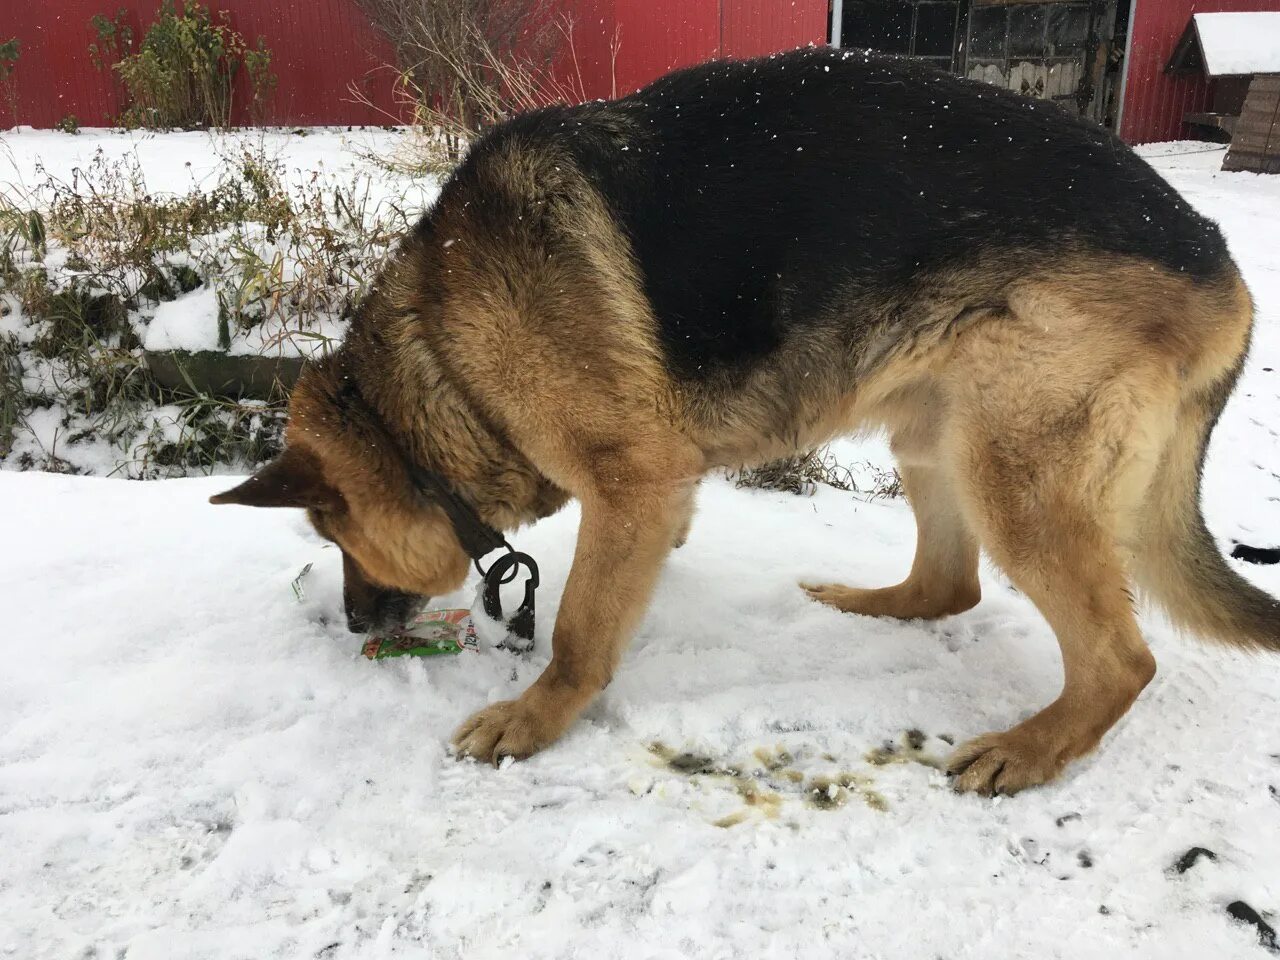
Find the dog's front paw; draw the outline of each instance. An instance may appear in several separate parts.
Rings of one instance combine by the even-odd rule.
[[[563,726],[526,696],[516,700],[497,702],[475,713],[457,729],[453,738],[453,745],[459,757],[467,756],[497,764],[507,757],[519,760],[525,759],[553,742],[563,730]]]

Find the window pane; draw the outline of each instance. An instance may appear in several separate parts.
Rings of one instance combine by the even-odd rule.
[[[1063,5],[1055,5],[1049,9],[1047,41],[1047,52],[1051,55],[1083,51],[1087,37],[1089,22],[1089,12],[1087,7]]]
[[[1045,6],[1014,6],[1009,11],[1009,56],[1039,56],[1044,54],[1045,44],[1046,10]]]
[[[1001,6],[981,6],[972,8],[970,19],[970,56],[982,58],[1003,57],[1005,52],[1005,39],[1008,8]]]
[[[853,48],[870,48],[881,52],[901,54],[909,53],[912,9],[910,4],[901,0],[865,0],[865,2],[845,3],[841,34],[842,46]]]
[[[914,53],[919,56],[949,56],[953,52],[955,27],[957,9],[954,3],[921,3],[917,9],[917,14]]]

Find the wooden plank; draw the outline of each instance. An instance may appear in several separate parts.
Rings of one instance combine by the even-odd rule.
[[[1241,109],[1241,114],[1251,114],[1261,116],[1268,116],[1274,113],[1280,102],[1280,94],[1263,93],[1255,97],[1252,93],[1246,99]]]
[[[256,355],[231,355],[219,352],[147,351],[145,355],[150,372],[161,385],[177,391],[189,391],[192,385],[202,392],[210,395],[269,399],[281,397],[298,379],[304,364],[302,359],[294,357],[275,357]]]
[[[1263,122],[1252,120],[1248,122],[1241,122],[1237,124],[1236,128],[1241,137],[1265,139],[1272,135],[1275,125],[1270,122]]]
[[[1222,169],[1275,173],[1280,172],[1280,76],[1256,76],[1251,83],[1242,108],[1240,119],[1223,162]]]
[[[1276,113],[1280,100],[1274,100],[1269,103],[1255,103],[1254,101],[1247,99],[1241,111],[1241,118],[1246,117],[1262,119],[1269,121]]]
[[[1227,171],[1239,171],[1272,174],[1280,174],[1280,155],[1262,156],[1234,157],[1229,153],[1224,160],[1222,170]]]
[[[1074,99],[1084,71],[1083,63],[1079,61],[1052,63],[1047,72],[1047,82],[1044,96],[1050,99]]]
[[[970,63],[966,77],[1001,87],[1008,87],[1008,82],[1000,66],[993,63]]]
[[[1252,127],[1245,130],[1237,126],[1237,131],[1241,148],[1265,145],[1270,139],[1277,139],[1277,130],[1274,125],[1267,127]]]
[[[1221,129],[1231,137],[1237,128],[1237,122],[1238,118],[1228,114],[1205,112],[1198,113],[1193,112],[1185,114],[1184,119],[1186,123]]]

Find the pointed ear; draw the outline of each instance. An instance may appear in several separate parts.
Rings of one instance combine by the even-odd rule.
[[[209,498],[211,504],[235,504],[259,507],[321,507],[336,504],[341,498],[340,493],[326,482],[315,454],[300,448],[287,447],[281,456],[237,487]]]

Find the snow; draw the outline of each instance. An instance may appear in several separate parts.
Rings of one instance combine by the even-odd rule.
[[[201,286],[173,300],[161,303],[156,307],[154,316],[146,328],[143,344],[147,351],[180,350],[193,352],[221,350],[218,342],[219,302],[217,290],[212,286]],[[285,355],[309,357],[321,355],[327,340],[340,340],[346,325],[335,320],[313,324],[308,338],[289,337],[280,323],[262,323],[246,330],[231,330],[230,348],[227,352],[233,355]]]
[[[371,160],[406,156],[414,139],[403,130],[310,128],[167,133],[87,128],[74,135],[22,127],[0,134],[0,190],[13,195],[21,207],[47,205],[53,184],[94,185],[100,191],[111,176],[129,178],[136,170],[138,194],[164,200],[199,191],[209,196],[229,169],[252,159],[255,164],[277,167],[295,205],[314,204],[317,185],[346,190],[349,203],[359,200],[367,220],[386,220],[402,213],[412,222],[439,194],[436,176],[412,176]],[[170,264],[187,260],[208,283],[176,300],[133,311],[147,349],[218,350],[218,302],[234,302],[246,283],[235,266],[214,266],[242,258],[271,266],[281,284],[297,279],[304,251],[251,225],[237,241],[216,233],[200,239],[199,250],[166,259]],[[302,327],[275,316],[242,330],[234,321],[230,326],[229,353],[312,357],[345,334],[346,320],[320,311]],[[76,274],[66,267],[66,251],[55,246],[43,263],[55,278]],[[344,277],[332,283],[361,279]]]
[[[1161,672],[1098,752],[1071,767],[1061,782],[1002,801],[954,795],[934,764],[952,739],[1006,727],[1051,700],[1062,678],[1055,640],[1032,606],[989,569],[978,608],[933,625],[848,617],[805,600],[795,582],[816,577],[871,585],[892,583],[909,569],[915,532],[907,506],[821,488],[812,498],[741,490],[716,477],[705,482],[692,538],[668,563],[652,606],[612,683],[583,719],[550,751],[498,770],[448,756],[447,735],[474,708],[520,692],[548,661],[550,628],[571,560],[578,512],[571,508],[514,537],[542,566],[537,647],[527,659],[497,651],[424,661],[366,661],[342,624],[340,559],[295,512],[207,506],[228,478],[143,482],[0,472],[0,589],[7,622],[0,647],[0,957],[220,958],[714,958],[815,956],[885,958],[1264,958],[1255,930],[1228,918],[1226,904],[1243,899],[1276,923],[1280,883],[1280,659],[1253,658],[1177,636],[1155,615],[1143,620]],[[1205,478],[1206,515],[1222,543],[1280,544],[1280,242],[1280,178],[1218,172],[1221,154],[1196,143],[1143,150],[1190,202],[1221,221],[1258,302],[1259,327],[1241,384],[1216,433]],[[751,780],[675,770],[651,745],[741,768]],[[838,444],[841,459],[887,463],[882,439]],[[1236,564],[1244,575],[1280,595],[1280,568]],[[1196,845],[1215,852],[1180,874],[1172,865]],[[305,563],[314,563],[300,604],[289,585]],[[902,745],[908,729],[926,734],[918,754]],[[439,605],[470,603],[473,582]],[[874,763],[887,741],[901,762]]]
[[[216,349],[222,332],[230,354],[313,358],[345,335],[351,305],[361,297],[395,239],[430,205],[439,190],[439,177],[421,168],[429,143],[411,131],[362,129],[237,130],[224,133],[172,133],[87,129],[76,135],[25,128],[0,133],[0,199],[22,210],[63,210],[86,203],[97,228],[62,230],[69,221],[53,216],[48,250],[42,255],[18,243],[13,258],[19,282],[0,286],[0,337],[17,339],[24,391],[29,395],[2,466],[27,466],[122,477],[178,476],[190,469],[181,449],[207,449],[241,412],[155,408],[116,393],[104,402],[84,403],[83,397],[99,397],[84,357],[45,357],[37,343],[52,330],[24,312],[40,299],[19,294],[42,286],[118,297],[125,307],[128,340],[117,330],[94,351],[96,357],[136,339],[150,349]],[[235,216],[168,220],[180,235],[184,221],[192,232],[175,242],[137,219],[104,220],[106,199],[119,210],[219,210]],[[250,421],[260,440],[275,430],[274,413]],[[138,249],[149,249],[150,269],[142,269]],[[251,458],[257,443],[240,445]],[[178,300],[158,303],[187,289]]]
[[[218,318],[219,306],[216,292],[212,286],[202,286],[171,301],[160,303],[146,331],[144,346],[147,351],[174,350],[201,351],[214,351],[218,349]]]
[[[1280,72],[1280,12],[1258,12],[1195,13],[1193,17],[1208,77]]]
[[[88,168],[100,151],[108,162],[135,158],[146,173],[147,188],[155,194],[183,194],[194,185],[211,188],[228,159],[261,148],[267,155],[281,160],[289,170],[322,171],[336,176],[368,171],[366,156],[391,154],[405,138],[403,131],[378,129],[302,128],[297,133],[279,129],[251,129],[220,132],[161,132],[83,127],[77,135],[22,126],[4,133],[0,143],[0,182],[33,190],[48,174],[69,181],[75,168]],[[408,200],[431,198],[435,192],[426,188],[420,193],[410,190]],[[393,195],[389,184],[385,196]]]

